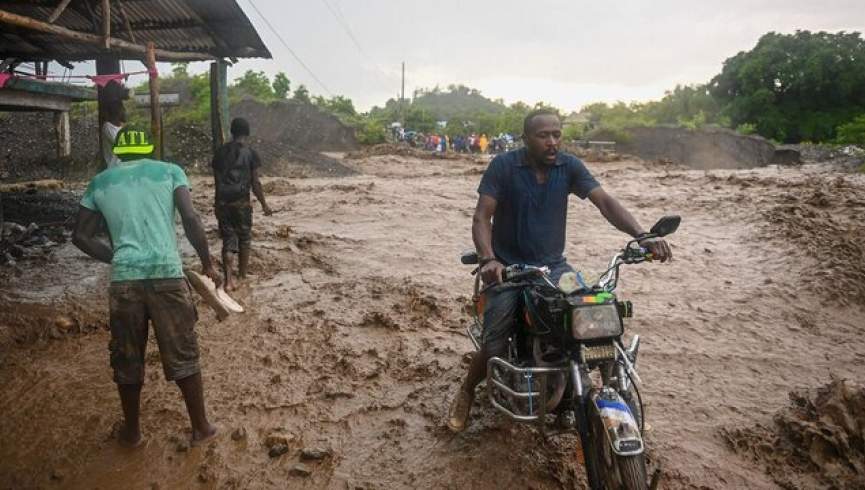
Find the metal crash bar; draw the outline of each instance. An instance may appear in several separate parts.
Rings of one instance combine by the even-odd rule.
[[[528,422],[542,419],[546,413],[546,375],[553,373],[567,373],[568,367],[529,367],[521,368],[513,365],[498,357],[491,357],[487,363],[487,378],[489,399],[492,405],[515,420]],[[496,367],[507,370],[514,374],[522,376],[527,375],[540,375],[538,385],[540,387],[539,391],[515,391],[496,377],[494,368]],[[495,397],[496,389],[511,397],[523,398],[529,400],[530,408],[529,415],[518,415],[508,408],[500,404]],[[534,416],[532,408],[532,401],[539,397],[538,414]]]

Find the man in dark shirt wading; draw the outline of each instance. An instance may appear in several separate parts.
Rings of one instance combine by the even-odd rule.
[[[215,196],[215,212],[223,245],[222,253],[225,288],[228,292],[236,288],[233,276],[234,254],[239,254],[238,276],[241,281],[246,278],[249,262],[252,220],[252,209],[250,201],[250,189],[255,194],[266,216],[272,215],[272,211],[266,203],[263,190],[257,174],[260,161],[257,153],[248,146],[246,141],[250,134],[249,122],[242,118],[235,118],[231,124],[232,141],[219,148],[212,161],[216,189]]]
[[[509,264],[526,264],[550,267],[552,281],[557,282],[562,274],[573,270],[563,257],[568,197],[572,193],[583,199],[588,197],[610,223],[621,231],[637,238],[646,232],[628,211],[615,199],[604,191],[579,159],[558,151],[563,128],[556,113],[540,109],[527,115],[524,121],[524,148],[502,154],[493,159],[483,176],[478,189],[479,197],[473,219],[472,235],[480,260],[480,273],[485,284],[501,283],[503,269]],[[448,419],[448,427],[455,432],[463,431],[467,424],[476,386],[486,375],[487,360],[494,356],[504,357],[518,304],[519,289],[493,288],[487,292],[480,352],[473,357],[469,371],[450,408]],[[672,256],[669,246],[661,238],[640,241],[663,263]]]

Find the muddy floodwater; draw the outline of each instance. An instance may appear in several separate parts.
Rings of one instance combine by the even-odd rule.
[[[464,374],[471,345],[464,332],[472,287],[470,269],[458,263],[459,252],[471,247],[470,225],[484,161],[423,159],[408,155],[374,155],[342,161],[358,174],[336,178],[266,178],[265,187],[274,216],[255,215],[251,280],[235,295],[248,311],[220,323],[202,302],[198,327],[207,405],[221,436],[202,447],[188,447],[188,419],[176,386],[164,381],[155,341],[148,346],[146,383],[142,395],[143,447],[124,451],[112,439],[121,411],[108,364],[107,269],[64,243],[47,258],[0,271],[0,488],[479,488],[584,488],[574,436],[544,440],[532,427],[512,423],[493,411],[479,390],[468,431],[454,436],[443,427],[448,404]],[[681,214],[682,226],[669,240],[676,258],[669,265],[651,264],[623,268],[619,296],[633,301],[635,314],[625,328],[643,338],[639,363],[647,414],[649,467],[661,469],[662,488],[861,488],[865,472],[862,443],[865,396],[860,392],[865,365],[865,224],[865,178],[823,166],[708,171],[637,161],[588,164],[600,182],[648,227],[663,214]],[[625,240],[587,201],[571,198],[566,255],[576,269],[596,275]],[[194,202],[204,219],[214,256],[220,248],[211,205],[214,186],[208,177],[192,179]],[[185,244],[185,263],[198,268],[192,248]]]

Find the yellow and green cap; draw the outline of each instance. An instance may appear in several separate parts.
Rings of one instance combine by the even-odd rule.
[[[113,147],[113,153],[118,156],[141,155],[149,155],[153,153],[154,147],[149,132],[143,130],[127,127],[119,129]]]

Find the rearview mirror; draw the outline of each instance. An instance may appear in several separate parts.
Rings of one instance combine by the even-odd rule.
[[[672,215],[668,216],[664,216],[651,228],[650,233],[661,237],[669,235],[676,231],[681,221],[681,217],[677,215]]]

